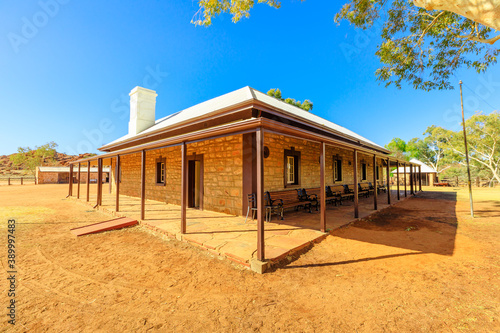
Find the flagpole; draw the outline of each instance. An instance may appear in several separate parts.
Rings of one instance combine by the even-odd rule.
[[[467,167],[468,179],[469,196],[470,200],[471,217],[474,218],[473,202],[472,193],[471,177],[470,170],[468,151],[467,139],[466,132],[464,114],[463,101],[462,86],[462,82],[461,79],[459,83],[460,85],[461,109],[462,109],[462,119],[463,129],[464,139],[465,151]]]

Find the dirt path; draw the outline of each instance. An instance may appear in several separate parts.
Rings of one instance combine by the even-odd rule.
[[[2,249],[1,258],[2,267],[6,268],[6,222],[8,217],[17,217],[18,306],[15,330],[9,325],[0,325],[2,331],[81,331],[85,332],[156,331],[250,331],[423,332],[500,332],[499,313],[500,296],[499,283],[500,190],[478,197],[476,209],[482,217],[472,221],[467,217],[468,204],[460,192],[449,192],[424,192],[420,198],[412,198],[370,218],[338,231],[288,266],[268,274],[258,275],[246,270],[239,270],[226,261],[213,258],[189,245],[156,237],[140,227],[75,238],[69,232],[69,228],[107,219],[103,214],[64,198],[67,187],[58,185],[13,187],[0,187],[0,208]],[[2,307],[7,304],[7,281],[0,279]]]

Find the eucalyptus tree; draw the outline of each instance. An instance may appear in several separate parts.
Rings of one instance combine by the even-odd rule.
[[[382,26],[380,36],[381,40],[376,53],[383,65],[374,72],[378,80],[385,82],[386,86],[393,85],[400,88],[404,82],[417,89],[429,90],[438,89],[452,89],[451,76],[460,68],[469,68],[481,73],[497,62],[497,57],[500,50],[493,46],[500,38],[500,34],[495,31],[500,23],[499,13],[500,0],[414,0],[351,0],[346,2],[335,16],[335,22],[346,21],[363,30],[372,28],[376,23]],[[193,18],[192,24],[210,26],[214,17],[223,13],[231,13],[233,23],[250,16],[250,11],[255,4],[255,0],[199,0],[200,9]],[[265,4],[278,9],[282,4],[276,0],[258,0],[257,3]]]
[[[296,99],[289,98],[283,99],[282,96],[280,89],[270,89],[267,93],[267,95],[274,97],[289,104],[296,106],[306,111],[311,111],[313,108],[313,103],[309,100],[308,99],[304,100],[304,102],[294,100]]]

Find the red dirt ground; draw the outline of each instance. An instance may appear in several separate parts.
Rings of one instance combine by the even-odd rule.
[[[6,315],[2,315],[2,331],[70,332],[121,331],[238,331],[432,332],[499,332],[499,276],[500,196],[479,198],[476,208],[480,217],[473,220],[467,217],[469,204],[455,191],[426,192],[343,229],[338,230],[289,265],[263,275],[240,269],[225,260],[219,260],[187,244],[164,239],[137,227],[76,238],[69,232],[70,228],[109,219],[106,215],[64,198],[68,186],[56,185],[0,187],[1,240],[6,243],[6,222],[8,217],[17,217],[17,263],[18,267],[17,324],[13,327],[7,324]],[[5,313],[8,300],[6,278],[0,281],[2,307]],[[0,260],[5,271],[7,249],[4,244]]]

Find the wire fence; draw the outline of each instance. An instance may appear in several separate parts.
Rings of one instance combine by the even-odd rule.
[[[0,185],[21,185],[36,184],[36,177],[32,176],[14,176],[12,177],[0,177]]]
[[[440,183],[448,184],[449,186],[458,187],[463,187],[468,186],[468,179],[465,177],[454,176],[456,177],[452,177],[442,178],[440,179]],[[471,183],[472,181],[472,186],[477,187],[494,187],[498,186],[498,182],[494,179],[489,179],[485,178],[475,177],[476,178],[472,178]]]

